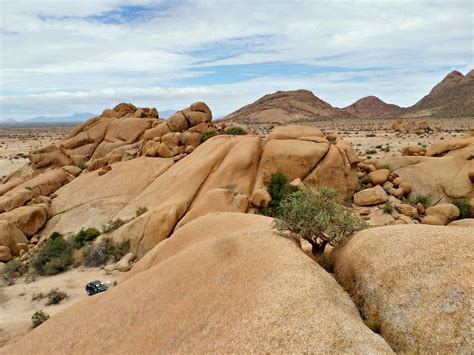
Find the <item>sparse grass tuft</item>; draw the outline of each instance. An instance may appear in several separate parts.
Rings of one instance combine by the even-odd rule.
[[[429,195],[424,195],[418,194],[420,195],[416,195],[410,198],[409,201],[411,204],[416,205],[419,203],[421,203],[422,204],[424,208],[428,208],[431,204],[431,196]]]
[[[147,207],[138,207],[135,212],[135,216],[138,217],[142,215],[148,211]]]
[[[119,228],[126,223],[125,221],[119,218],[116,218],[118,219],[108,221],[105,225],[102,226],[102,234],[110,233],[111,232]]]
[[[391,214],[393,211],[393,207],[391,203],[392,202],[386,201],[383,207],[383,212],[387,214]]]

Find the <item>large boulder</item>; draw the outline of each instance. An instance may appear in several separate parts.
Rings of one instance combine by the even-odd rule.
[[[365,318],[380,329],[380,333],[389,343],[395,351],[405,353],[470,353],[474,345],[474,334],[471,327],[472,315],[471,310],[472,282],[474,250],[474,228],[458,228],[417,225],[397,225],[365,230],[356,234],[343,248],[337,248],[332,255],[336,279],[349,293]]]
[[[25,236],[30,237],[41,229],[45,224],[48,218],[48,214],[46,210],[43,206],[37,205],[30,205],[17,208],[9,212],[4,213],[0,214],[0,220],[6,221],[11,223],[15,225],[22,231]]]
[[[329,147],[329,143],[318,143],[293,139],[279,140],[271,140],[265,144],[259,166],[257,177],[257,186],[261,187],[269,182],[272,174],[279,172],[283,174],[291,181],[297,178],[305,178],[328,152]]]
[[[5,246],[9,248],[13,256],[17,256],[21,249],[18,244],[24,243],[28,243],[27,239],[21,230],[14,224],[4,220],[0,220],[0,246]]]
[[[270,139],[298,139],[306,137],[315,137],[324,138],[324,135],[319,128],[311,126],[295,125],[285,125],[274,129],[270,135]]]
[[[336,189],[341,200],[347,200],[351,199],[358,182],[357,176],[355,172],[354,164],[356,161],[355,153],[345,143],[339,142],[336,144],[330,144],[329,149],[324,157],[316,164],[314,169],[305,177],[303,181],[305,185],[314,186],[327,186]]]
[[[425,224],[438,225],[446,225],[450,222],[455,220],[460,214],[459,209],[454,204],[446,203],[442,203],[428,208],[427,208],[425,212],[426,216],[422,219],[421,223]]]
[[[260,216],[235,213],[220,213],[206,216],[187,224],[135,265],[127,279],[111,291],[82,301],[57,314],[16,343],[6,347],[5,351],[12,353],[58,353],[66,349],[73,353],[305,353],[335,352],[342,353],[392,353],[391,349],[382,338],[365,326],[349,297],[328,273],[304,254],[295,242],[272,233],[272,219]]]

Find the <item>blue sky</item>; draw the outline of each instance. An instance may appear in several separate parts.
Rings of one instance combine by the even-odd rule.
[[[279,90],[306,89],[335,106],[344,107],[364,96],[375,95],[388,102],[406,106],[414,104],[448,73],[455,69],[465,73],[474,67],[473,2],[428,0],[330,1],[305,0],[239,1],[198,0],[163,1],[141,0],[2,0],[0,23],[0,84],[0,118],[24,119],[39,116],[64,116],[77,112],[99,112],[124,100],[140,106],[155,106],[159,110],[180,109],[199,99],[208,102],[216,117],[224,115],[266,94]]]

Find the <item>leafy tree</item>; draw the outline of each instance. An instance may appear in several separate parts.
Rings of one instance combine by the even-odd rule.
[[[322,187],[317,190],[303,189],[287,195],[281,200],[277,213],[277,218],[274,226],[281,231],[288,231],[294,236],[300,237],[308,241],[312,246],[312,251],[313,255],[318,256],[322,254],[327,244],[335,246],[344,242],[351,238],[354,232],[368,227],[364,222],[353,214],[352,211],[337,203],[337,195],[334,189],[326,187]]]

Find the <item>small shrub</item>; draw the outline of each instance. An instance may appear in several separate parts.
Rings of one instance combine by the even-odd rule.
[[[88,165],[85,163],[79,163],[78,167],[82,170],[80,171],[84,170],[88,168]]]
[[[369,149],[365,151],[366,155],[376,154],[378,152],[374,149]]]
[[[16,282],[14,280],[16,272],[17,273],[22,273],[23,265],[19,259],[15,259],[11,260],[5,264],[5,272],[3,276],[5,283],[7,286],[12,285]]]
[[[383,212],[387,214],[391,214],[393,210],[393,207],[391,203],[392,202],[386,201],[383,207]]]
[[[37,327],[49,319],[49,315],[43,311],[41,310],[39,310],[34,313],[31,318],[33,328],[35,328]]]
[[[226,129],[225,133],[229,135],[246,135],[247,133],[243,128],[239,127],[231,127]]]
[[[105,238],[96,245],[90,245],[85,248],[83,252],[84,259],[84,263],[86,266],[93,267],[104,266],[112,257],[116,262],[122,257],[128,253],[130,249],[130,243],[128,240],[120,243],[115,243],[111,238]]]
[[[391,170],[391,168],[389,164],[383,164],[381,167],[381,169],[384,169]]]
[[[451,202],[459,209],[460,212],[459,219],[469,218],[470,216],[470,206],[468,201],[461,199],[455,199]]]
[[[307,240],[312,246],[312,251],[315,256],[320,256],[324,251],[327,244],[335,246],[344,242],[351,238],[354,232],[365,228],[368,226],[350,210],[337,203],[337,194],[334,189],[326,187],[322,187],[315,191],[309,189],[299,190],[291,194],[286,195],[280,203],[275,224],[276,228],[281,231],[289,231],[292,236],[296,236]]]
[[[147,207],[138,207],[135,212],[136,217],[138,217],[142,215],[148,211]]]
[[[102,228],[102,234],[110,233],[111,232],[117,229],[126,223],[126,222],[119,218],[116,218],[118,219],[108,221],[107,224],[103,225]]]
[[[422,204],[424,208],[428,208],[431,204],[431,196],[427,195],[416,195],[412,197],[411,197],[409,201],[414,205],[416,205],[419,203],[421,203]]]
[[[92,228],[84,228],[79,231],[73,238],[73,244],[76,249],[80,249],[82,247],[87,243],[94,240],[96,238],[101,234],[100,231],[95,228],[90,227]]]
[[[201,144],[203,143],[210,138],[215,136],[218,135],[218,131],[216,130],[207,130],[209,131],[202,132],[199,137],[198,142],[199,140],[199,144]]]
[[[60,233],[54,232],[43,245],[32,261],[31,265],[39,274],[48,275],[56,274],[65,270],[68,266],[72,264],[73,260],[72,253],[73,255],[73,246],[67,241],[64,238]]]
[[[51,290],[50,291],[46,296],[48,298],[48,302],[47,300],[46,305],[51,305],[58,304],[67,297],[67,294],[64,292],[58,290],[60,289],[57,288],[55,288]]]

